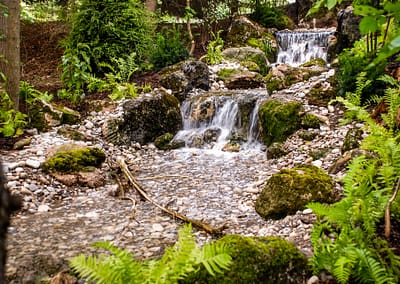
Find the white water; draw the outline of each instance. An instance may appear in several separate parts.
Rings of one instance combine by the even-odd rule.
[[[334,33],[333,31],[283,31],[276,33],[276,38],[278,42],[278,48],[277,63],[283,64],[282,63],[294,66],[298,66],[306,62],[316,58],[321,58],[327,61],[328,37]]]
[[[241,132],[241,122],[239,106],[234,96],[230,97],[218,96],[211,96],[205,99],[186,101],[182,104],[183,128],[175,137],[174,140],[179,141],[185,141],[186,147],[193,147],[221,151],[231,138],[234,133]],[[248,140],[240,149],[249,149],[251,143],[253,147],[258,144],[257,139],[259,135],[258,122],[258,102],[250,115],[249,120],[249,125],[247,131],[247,137],[243,137]],[[209,108],[203,109],[201,105],[205,105]],[[209,110],[213,110],[213,113],[208,113]]]

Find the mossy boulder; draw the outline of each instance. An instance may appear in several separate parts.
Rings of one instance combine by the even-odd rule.
[[[222,69],[217,73],[218,79],[223,81],[226,88],[231,89],[249,89],[263,87],[265,84],[264,79],[259,73],[250,71],[246,69],[238,68],[234,69],[229,68],[225,69]]]
[[[262,135],[264,143],[268,146],[275,142],[281,142],[285,141],[287,137],[294,133],[296,131],[301,128],[301,115],[304,110],[301,102],[295,101],[286,102],[282,102],[276,99],[271,98],[267,100],[260,106],[259,111],[259,116],[262,128]]]
[[[273,175],[267,182],[256,202],[255,209],[258,214],[264,218],[269,219],[281,219],[288,215],[294,214],[299,210],[303,210],[307,204],[311,202],[330,203],[334,202],[334,195],[333,190],[334,184],[332,178],[322,170],[316,166],[303,164],[291,169],[284,169]]]
[[[188,60],[188,61],[181,62],[171,66],[166,67],[159,72],[161,86],[172,91],[172,94],[177,97],[180,102],[184,101],[186,99],[186,95],[193,89],[196,88],[206,90],[206,91],[210,89],[209,74],[208,66],[204,62]]]
[[[69,173],[92,170],[94,168],[100,167],[103,162],[105,161],[106,155],[101,149],[93,147],[84,147],[77,145],[71,144],[67,144],[67,145],[60,147],[42,164],[42,168],[46,171],[51,172],[65,173]]]
[[[279,158],[288,154],[288,152],[285,148],[283,143],[279,142],[274,142],[268,147],[267,152],[267,159],[275,159]]]
[[[312,104],[320,106],[327,106],[329,102],[337,96],[337,92],[335,87],[336,83],[333,79],[329,80],[329,79],[322,82],[317,82],[319,83],[313,85],[309,92],[305,95],[310,104]]]
[[[315,58],[311,60],[304,63],[299,66],[304,67],[309,67],[316,66],[325,67],[327,66],[327,62],[324,59],[320,58]]]
[[[64,124],[74,124],[78,123],[82,119],[79,113],[73,110],[66,107],[56,105],[45,101],[41,99],[37,99],[30,107],[28,111],[29,123],[29,127],[38,129],[40,131],[46,131],[50,129],[55,126],[58,126]]]
[[[139,95],[138,97],[124,102],[122,106],[123,110],[122,114],[119,112],[104,123],[102,127],[103,135],[108,142],[118,145],[130,144],[135,142],[142,144],[152,143],[158,137],[166,133],[170,133],[174,135],[181,129],[182,123],[182,118],[180,110],[180,104],[177,98],[164,90],[155,90],[153,92]]]
[[[210,275],[203,266],[196,272],[190,275],[184,280],[179,283],[194,283],[223,284],[240,283],[275,284],[304,283],[305,279],[309,272],[306,257],[297,249],[293,243],[276,237],[249,237],[237,235],[227,235],[215,242],[223,244],[229,248],[233,262],[232,263],[229,270],[215,276]]]
[[[226,60],[228,60],[240,63],[245,63],[249,66],[249,62],[252,62],[258,66],[259,73],[264,76],[268,73],[269,67],[268,68],[269,63],[267,58],[264,52],[257,48],[247,46],[245,47],[234,47],[223,50],[222,55]]]
[[[172,139],[174,139],[174,135],[170,133],[166,133],[160,136],[155,139],[154,143],[157,148],[161,150],[170,150],[180,148],[185,146],[185,142],[183,141],[176,141]]]

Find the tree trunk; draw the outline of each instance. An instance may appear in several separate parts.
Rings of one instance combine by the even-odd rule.
[[[145,3],[145,5],[146,9],[150,11],[151,12],[155,13],[157,9],[157,0],[146,0]]]
[[[19,110],[19,93],[20,71],[20,4],[19,0],[3,0],[2,2],[7,8],[8,15],[6,18],[1,8],[0,17],[0,34],[5,35],[0,41],[0,54],[4,56],[0,62],[0,70],[6,77],[6,91],[10,97],[14,104],[14,109]]]

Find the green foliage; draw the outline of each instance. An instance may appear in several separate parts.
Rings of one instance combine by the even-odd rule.
[[[398,142],[400,138],[400,132],[393,120],[400,106],[400,100],[397,98],[400,94],[399,84],[397,82],[394,87],[389,89],[385,92],[384,99],[388,107],[388,114],[382,115],[383,123],[379,124],[372,119],[367,109],[356,104],[360,100],[355,93],[352,98],[353,102],[339,97],[337,101],[343,103],[347,110],[351,112],[351,117],[364,122],[366,131],[369,135],[361,142],[361,148],[372,154],[365,156],[361,156],[354,159],[349,166],[349,170],[344,178],[344,196],[342,200],[332,205],[313,204],[309,205],[318,217],[318,221],[313,230],[312,241],[314,247],[313,266],[315,272],[326,270],[332,273],[340,283],[346,283],[354,281],[358,283],[398,283],[400,272],[400,257],[394,254],[386,241],[377,235],[377,224],[382,221],[388,202],[398,178],[400,170],[400,146]],[[394,211],[394,216],[399,213]],[[393,80],[383,78],[387,81]]]
[[[46,92],[43,93],[39,91],[33,87],[27,82],[21,81],[20,84],[19,92],[20,98],[28,104],[29,105],[33,105],[34,101],[40,99],[49,102],[53,99],[53,95]]]
[[[272,7],[269,3],[266,3],[256,6],[255,11],[250,15],[250,19],[251,19],[262,25],[267,28],[276,28],[280,30],[287,28],[293,25],[291,21],[285,14],[284,10],[276,7]]]
[[[188,58],[189,56],[189,51],[185,42],[182,38],[182,33],[180,28],[173,26],[172,29],[164,28],[159,32],[157,34],[156,42],[152,54],[151,61],[155,68],[158,69],[175,64]]]
[[[195,271],[199,265],[203,265],[210,274],[214,275],[228,269],[232,259],[226,246],[213,243],[205,244],[201,250],[196,244],[195,239],[191,231],[191,226],[185,226],[178,231],[178,241],[174,246],[167,248],[162,258],[157,260],[150,260],[142,262],[135,261],[132,255],[126,251],[118,248],[108,242],[102,242],[94,245],[98,248],[105,248],[110,254],[101,254],[97,256],[92,255],[88,256],[81,255],[73,258],[70,262],[72,268],[88,281],[98,281],[95,283],[111,283],[120,284],[136,283],[145,284],[166,283],[170,284],[175,283],[182,279],[189,273]]]
[[[361,98],[360,96],[362,102],[367,102],[372,95],[382,95],[383,91],[380,94],[376,91],[384,90],[384,83],[376,79],[383,73],[385,65],[381,63],[374,68],[367,68],[371,61],[371,60],[366,51],[366,46],[364,41],[360,41],[355,43],[354,47],[350,49],[346,49],[338,55],[339,63],[339,71],[337,75],[338,85],[339,88],[338,93],[339,96],[343,96],[349,92],[351,93],[356,91],[358,82],[357,77],[360,76],[360,73],[365,72],[362,76],[369,80],[370,84],[362,89]]]
[[[24,129],[27,124],[26,119],[26,115],[12,108],[13,104],[7,93],[0,91],[0,134],[6,137],[18,136],[22,134]]]
[[[135,54],[135,64],[141,68],[146,68],[150,53],[153,40],[154,30],[153,24],[151,18],[139,0],[129,0],[119,1],[107,0],[103,1],[83,0],[78,7],[77,12],[73,14],[71,21],[72,26],[70,34],[64,43],[66,50],[62,64],[64,69],[63,76],[63,81],[67,83],[67,88],[73,87],[72,84],[79,84],[74,89],[82,89],[85,82],[86,73],[90,73],[94,74],[98,77],[102,77],[107,71],[102,68],[101,64],[107,64],[114,67],[118,62],[114,58],[123,58],[125,54]]]
[[[213,38],[209,43],[207,49],[207,54],[206,59],[207,63],[213,65],[221,63],[224,59],[222,55],[223,45],[224,47],[224,42],[220,35],[222,31],[222,29],[215,34],[211,32]]]

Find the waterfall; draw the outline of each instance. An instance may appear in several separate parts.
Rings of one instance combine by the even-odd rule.
[[[277,63],[282,63],[294,66],[298,66],[312,59],[321,58],[327,61],[328,37],[334,33],[334,31],[328,31],[283,31],[275,33],[278,44],[278,48]]]
[[[186,146],[192,148],[198,148],[218,150],[224,150],[228,144],[233,145],[239,149],[246,144],[246,149],[249,144],[256,144],[259,135],[258,122],[258,106],[259,94],[246,91],[227,95],[221,94],[216,95],[214,94],[203,95],[184,101],[181,109],[183,120],[183,128],[174,138],[175,141],[184,141]]]

